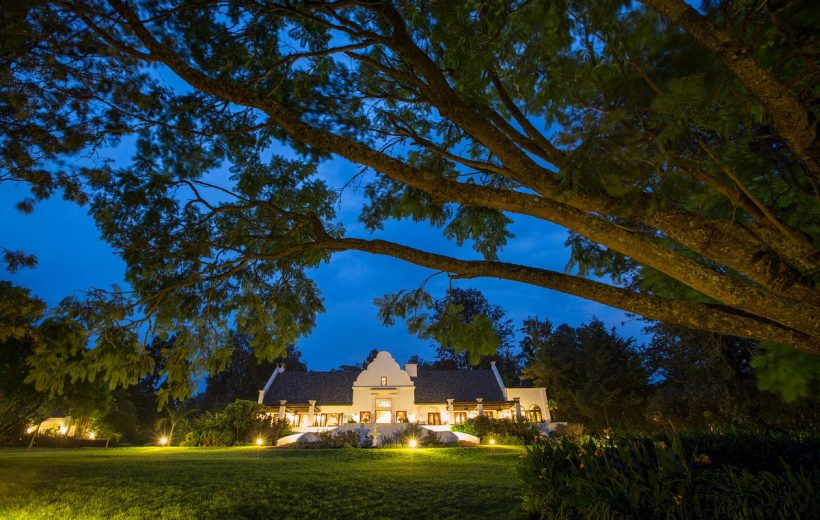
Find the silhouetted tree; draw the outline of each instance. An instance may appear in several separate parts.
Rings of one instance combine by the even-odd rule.
[[[535,329],[545,334],[530,338],[534,351],[529,364],[524,370],[525,377],[532,379],[537,385],[546,387],[549,398],[556,402],[555,411],[556,420],[579,422],[594,430],[609,428],[622,430],[633,428],[643,422],[645,401],[648,393],[648,371],[642,366],[642,360],[631,339],[622,339],[613,330],[609,332],[600,320],[595,319],[576,328],[563,324],[553,331],[546,326]]]

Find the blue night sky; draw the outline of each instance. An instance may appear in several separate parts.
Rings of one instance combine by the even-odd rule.
[[[331,261],[313,273],[324,295],[326,312],[318,318],[314,331],[298,343],[311,369],[329,369],[339,365],[361,362],[371,348],[390,350],[400,363],[415,353],[432,360],[434,351],[428,343],[408,334],[402,323],[387,328],[377,319],[374,298],[405,288],[416,288],[432,271],[389,258],[346,251],[334,256]],[[11,274],[3,271],[0,278],[28,288],[50,305],[56,305],[63,297],[95,287],[110,288],[112,284],[124,285],[125,265],[110,246],[101,240],[92,218],[86,214],[87,209],[57,197],[38,204],[32,214],[24,215],[13,206],[28,194],[26,186],[3,183],[0,187],[0,244],[9,249],[23,249],[38,256],[38,267]],[[491,303],[501,305],[518,326],[529,314],[547,318],[556,324],[565,323],[576,325],[596,316],[625,336],[641,336],[642,322],[628,318],[619,310],[553,291],[496,279],[456,280],[454,286],[480,289]],[[500,254],[501,260],[528,264],[561,271],[567,263],[569,252],[562,244],[567,234],[563,228],[533,219],[518,217],[511,228],[516,236]],[[476,254],[466,245],[460,249],[446,240],[434,229],[410,222],[393,222],[386,226],[380,237],[466,258],[477,258]],[[355,220],[363,200],[360,192],[345,191],[339,211],[350,235],[367,236],[368,232]],[[348,165],[335,161],[321,166],[320,172],[335,184],[353,169]],[[440,274],[427,285],[434,294],[442,295],[448,283],[446,277]]]
[[[335,254],[330,263],[312,272],[323,293],[326,312],[318,317],[315,329],[298,344],[309,367],[315,370],[326,370],[344,364],[360,363],[371,349],[389,350],[400,363],[416,353],[429,360],[434,358],[434,347],[410,334],[401,323],[386,328],[378,319],[374,299],[388,293],[416,287],[434,272],[398,260],[355,252]],[[11,274],[2,269],[0,277],[32,290],[34,294],[53,306],[66,296],[79,295],[91,288],[128,287],[124,281],[125,265],[112,248],[99,238],[99,233],[86,209],[56,197],[37,204],[33,213],[27,215],[15,210],[15,204],[29,195],[26,185],[0,182],[0,246],[13,250],[22,249],[38,257],[38,267]],[[554,324],[566,323],[577,325],[597,316],[621,335],[643,338],[641,331],[644,323],[616,309],[557,292],[513,282],[493,279],[454,280],[455,287],[480,289],[491,303],[502,306],[518,328],[529,315],[550,319]],[[564,228],[528,217],[515,216],[511,230],[515,236],[500,253],[500,260],[564,271],[570,251],[563,244],[567,234]],[[480,258],[467,244],[460,248],[442,237],[440,231],[425,224],[404,221],[387,223],[376,235],[381,238],[465,259]],[[367,238],[371,234],[356,220],[365,200],[360,188],[347,186],[340,199],[337,215],[350,236]],[[330,186],[343,187],[359,168],[339,158],[320,164],[319,174]],[[97,152],[99,158],[112,158],[115,162],[114,167],[126,165],[134,147],[126,141],[118,147]],[[167,70],[153,70],[161,81],[179,90],[187,90],[187,86]],[[438,275],[425,286],[436,296],[442,296],[448,285],[446,276]],[[218,172],[211,182],[227,182],[225,172]],[[294,158],[290,150],[278,146],[274,152]]]

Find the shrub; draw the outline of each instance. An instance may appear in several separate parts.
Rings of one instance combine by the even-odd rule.
[[[403,430],[396,433],[394,440],[396,444],[404,446],[408,445],[411,439],[415,439],[419,445],[422,445],[427,437],[427,433],[430,431],[415,422],[413,423],[407,423]]]
[[[207,412],[190,422],[190,430],[181,444],[187,446],[226,446],[252,443],[260,436],[270,443],[274,443],[280,438],[289,434],[291,430],[289,423],[284,419],[272,421],[268,418],[262,405],[249,401],[238,400],[219,412]]]
[[[503,444],[509,443],[516,444],[528,444],[534,442],[541,434],[537,426],[524,420],[498,419],[494,419],[484,416],[467,419],[463,424],[453,426],[451,431],[467,433],[481,438],[483,443],[490,438],[496,438],[498,443]],[[510,440],[517,439],[511,442],[502,442],[502,440]]]
[[[373,445],[373,439],[371,435],[367,434],[363,434],[357,430],[349,430],[340,432],[330,431],[320,432],[316,433],[317,441],[308,443],[297,443],[296,445],[300,447],[311,448],[371,448]]]
[[[525,487],[525,507],[531,514],[545,518],[748,518],[802,518],[820,507],[813,483],[820,476],[816,465],[804,464],[793,466],[782,460],[776,468],[760,469],[751,452],[742,460],[731,455],[743,447],[732,445],[732,436],[715,435],[709,440],[705,434],[694,436],[668,434],[663,436],[637,436],[600,439],[591,437],[574,441],[566,437],[555,437],[537,442],[528,447],[520,471]],[[694,440],[725,451],[701,451]],[[773,442],[771,436],[761,435],[757,445]],[[736,465],[715,462],[734,459]]]

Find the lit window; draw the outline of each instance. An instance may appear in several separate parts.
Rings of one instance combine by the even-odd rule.
[[[463,424],[467,419],[467,412],[455,412],[454,415],[454,420],[455,424]]]
[[[379,409],[391,409],[392,407],[392,400],[389,398],[377,398],[375,401],[376,408]]]
[[[440,413],[436,412],[434,413],[428,413],[428,422],[427,420],[428,425],[440,425],[441,423],[441,418]]]
[[[386,376],[382,376],[381,379],[381,386],[387,386],[387,378]]]
[[[407,421],[407,412],[405,411],[397,411],[396,414],[396,422],[399,423]]]
[[[363,423],[370,423],[371,419],[371,415],[369,411],[364,411],[360,412],[360,422]]]

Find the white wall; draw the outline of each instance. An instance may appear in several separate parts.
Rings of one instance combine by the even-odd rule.
[[[526,411],[533,405],[540,406],[543,419],[548,422],[550,421],[550,416],[545,388],[506,388],[507,400],[512,401],[516,397],[520,398],[521,407],[523,416],[526,417]]]
[[[380,351],[376,357],[358,377],[353,386],[353,401],[352,412],[358,422],[361,422],[360,412],[369,411],[371,415],[371,422],[376,422],[376,399],[391,399],[391,420],[395,421],[397,411],[403,411],[409,415],[414,414],[414,385],[409,375],[399,365],[387,351]],[[386,378],[386,384],[382,385],[382,377]]]

